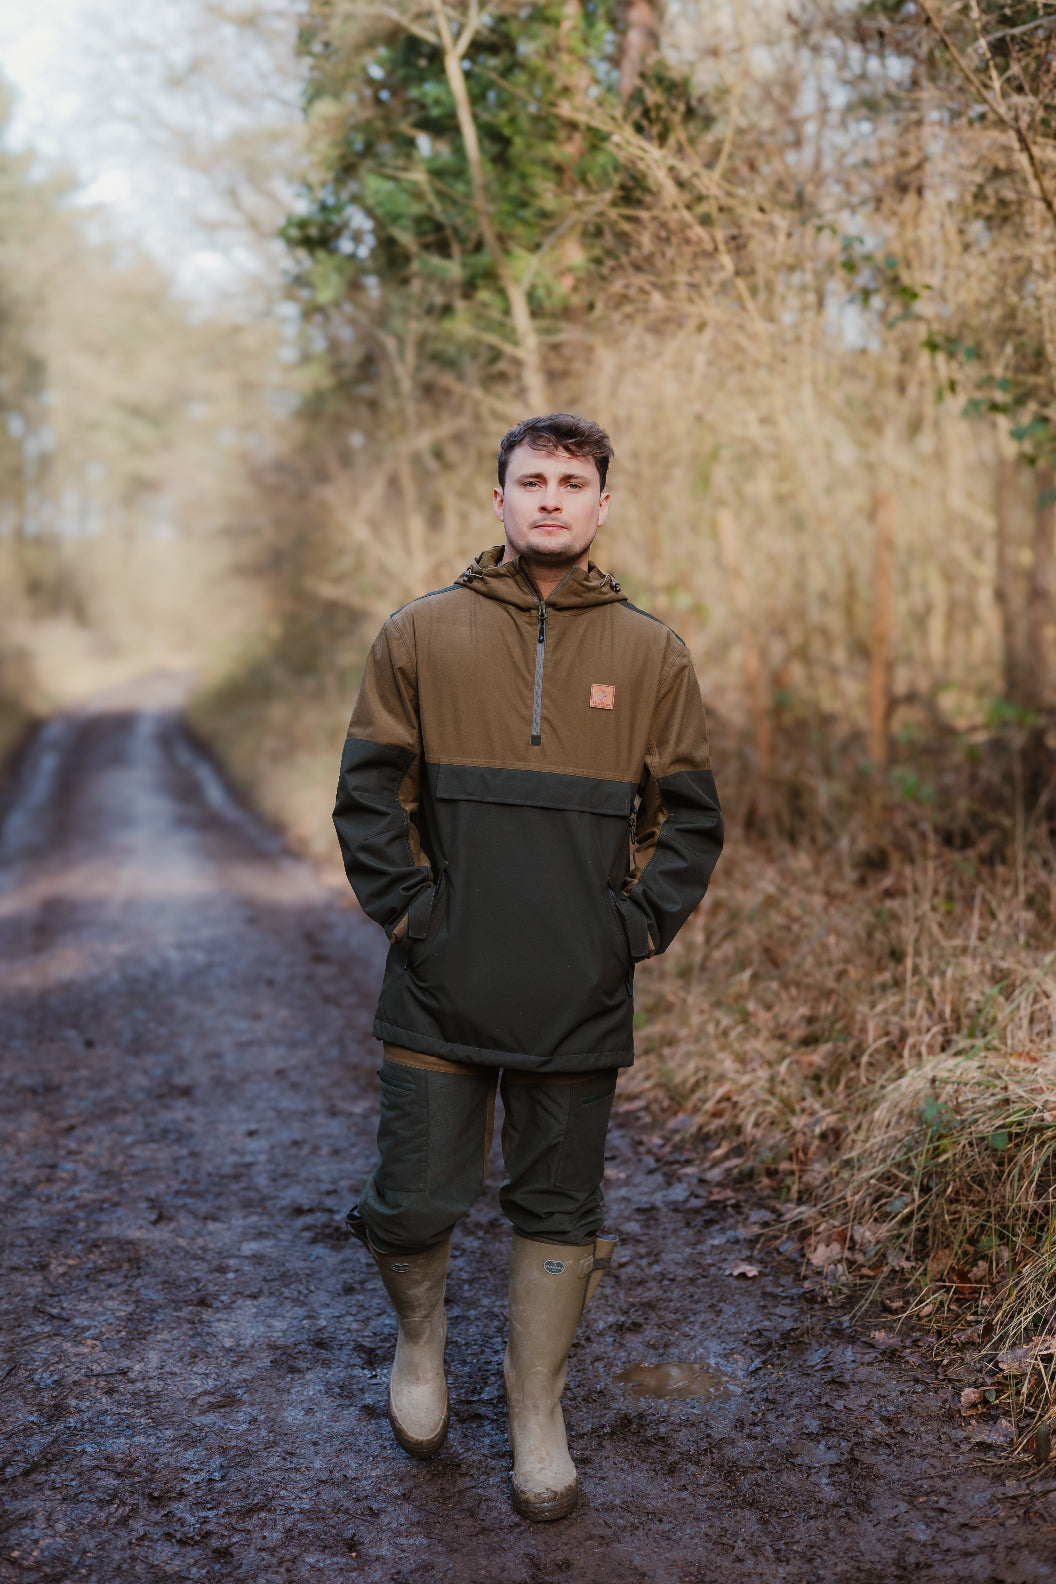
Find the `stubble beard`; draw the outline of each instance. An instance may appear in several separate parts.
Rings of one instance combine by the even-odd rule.
[[[576,565],[584,554],[589,552],[590,543],[578,549],[565,546],[545,544],[537,545],[530,541],[527,547],[522,553],[522,560],[530,567],[535,564],[550,571],[570,570]]]

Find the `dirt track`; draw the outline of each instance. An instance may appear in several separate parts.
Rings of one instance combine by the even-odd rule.
[[[573,1353],[566,1413],[585,1496],[578,1513],[557,1526],[526,1526],[508,1508],[501,1372],[506,1234],[493,1187],[458,1235],[450,1285],[452,1433],[439,1459],[419,1465],[395,1449],[383,1413],[394,1327],[372,1268],[341,1222],[373,1155],[375,1045],[368,1031],[384,943],[378,933],[233,803],[211,765],[183,735],[164,687],[50,722],[22,762],[0,837],[0,1025],[4,1275],[0,1369],[0,1579],[119,1581],[213,1579],[491,1584],[759,1581],[1056,1580],[1056,1499],[1013,1483],[993,1452],[965,1442],[949,1386],[933,1382],[925,1359],[878,1350],[827,1308],[807,1308],[792,1264],[766,1256],[754,1282],[725,1273],[752,1252],[762,1212],[713,1202],[697,1158],[634,1136],[633,1113],[619,1113],[612,1137],[608,1223],[623,1234],[623,1265],[603,1283]],[[716,1370],[720,1394],[694,1398],[641,1396],[614,1377],[631,1367],[682,1360]]]

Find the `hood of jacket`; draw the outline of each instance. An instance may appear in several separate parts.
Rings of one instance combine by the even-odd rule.
[[[505,545],[500,544],[484,551],[475,559],[458,580],[461,584],[486,597],[524,609],[537,610],[541,597],[520,556],[502,563]],[[573,609],[625,601],[627,597],[611,574],[603,572],[590,560],[586,572],[577,566],[570,571],[545,602],[551,609]]]

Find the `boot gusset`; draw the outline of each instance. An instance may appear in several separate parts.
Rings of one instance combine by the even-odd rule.
[[[594,1240],[593,1257],[586,1275],[587,1282],[584,1300],[584,1308],[588,1305],[595,1294],[605,1272],[610,1269],[619,1240],[616,1234],[599,1233]]]

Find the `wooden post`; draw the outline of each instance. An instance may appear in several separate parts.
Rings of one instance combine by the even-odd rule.
[[[1027,665],[1024,680],[1027,685],[1026,703],[1038,711],[1046,706],[1048,693],[1048,627],[1053,615],[1054,529],[1056,525],[1056,503],[1053,498],[1055,478],[1053,466],[1039,466],[1034,473],[1035,496],[1033,534],[1033,551],[1027,607]]]
[[[758,768],[764,783],[772,770],[772,726],[768,680],[762,652],[756,636],[749,592],[743,573],[739,552],[737,524],[733,513],[728,507],[720,507],[716,514],[716,522],[720,564],[727,578],[736,619]],[[765,785],[760,800],[766,802]]]
[[[874,765],[883,766],[887,761],[894,625],[894,556],[896,513],[895,497],[890,490],[882,489],[875,496],[874,512],[873,604],[869,654],[869,695],[868,704],[869,754]]]

